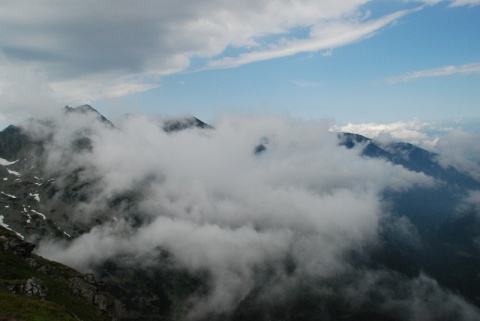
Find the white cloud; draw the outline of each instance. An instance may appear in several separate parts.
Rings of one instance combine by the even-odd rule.
[[[480,190],[473,190],[468,192],[467,196],[465,197],[463,201],[458,208],[458,211],[461,212],[466,211],[473,210],[474,213],[476,213],[477,217],[480,218]]]
[[[187,70],[192,58],[212,58],[222,54],[226,48],[233,47],[245,53],[236,57],[210,60],[209,68],[230,67],[246,63],[305,52],[327,50],[355,42],[370,36],[408,12],[402,11],[371,20],[362,7],[370,0],[324,1],[307,0],[293,2],[289,1],[253,0],[237,2],[217,0],[171,2],[166,0],[147,0],[133,6],[129,1],[104,1],[100,4],[90,0],[79,2],[66,1],[61,3],[51,0],[40,3],[31,0],[22,2],[5,2],[0,5],[0,27],[2,34],[0,41],[0,51],[8,63],[18,66],[37,64],[42,70],[45,84],[70,103],[79,101],[86,102],[102,97],[118,96],[141,91],[158,86],[162,76]],[[306,38],[298,38],[294,31],[300,28],[311,31]],[[283,37],[289,40],[275,40]]]
[[[460,6],[468,5],[471,6],[480,5],[480,0],[451,0],[452,3],[450,5],[451,7]]]
[[[212,291],[208,299],[197,304],[197,312],[230,310],[255,287],[255,274],[267,267],[274,267],[271,273],[285,275],[281,261],[290,256],[297,268],[292,278],[304,276],[327,277],[347,269],[349,265],[344,258],[347,252],[367,247],[376,241],[378,224],[384,208],[380,194],[386,189],[401,191],[416,185],[434,186],[433,180],[422,174],[411,172],[383,161],[359,157],[359,150],[339,147],[336,135],[329,131],[330,123],[326,121],[305,122],[271,116],[257,118],[227,117],[219,120],[214,129],[205,131],[193,129],[167,134],[161,128],[159,123],[144,117],[130,117],[116,124],[115,130],[97,126],[85,116],[75,123],[73,118],[61,121],[49,149],[50,170],[80,166],[89,169],[81,179],[96,177],[100,182],[90,196],[91,203],[81,209],[85,219],[96,214],[114,196],[127,191],[141,193],[138,208],[133,214],[146,216],[144,226],[134,230],[119,216],[119,222],[100,226],[78,238],[65,248],[55,244],[44,244],[39,248],[40,254],[84,269],[120,254],[132,255],[139,262],[153,262],[159,247],[168,250],[179,265],[194,271],[208,271],[212,277]],[[80,132],[89,135],[94,150],[77,155],[71,162],[69,143]],[[268,150],[259,155],[254,155],[254,149],[262,141]],[[126,220],[132,213],[123,213]]]
[[[399,121],[391,123],[349,123],[346,125],[335,127],[332,130],[355,133],[363,135],[367,137],[383,143],[387,143],[393,141],[399,141],[406,142],[432,149],[437,141],[437,137],[431,137],[424,132],[428,129],[435,125],[433,124],[416,119],[409,121]]]
[[[439,3],[448,2],[450,7],[465,6],[465,5],[470,6],[480,5],[480,0],[420,0],[422,1],[413,0],[413,2],[422,2],[428,5],[435,5]]]
[[[230,68],[254,62],[289,56],[305,52],[317,52],[323,50],[328,50],[353,43],[369,37],[379,30],[397,20],[411,11],[399,11],[376,20],[365,22],[363,21],[339,20],[324,22],[320,22],[311,27],[310,32],[310,37],[305,39],[283,40],[276,44],[271,44],[261,49],[242,54],[237,57],[225,57],[218,60],[211,61],[208,66],[210,68]]]
[[[393,77],[386,79],[386,82],[393,84],[401,82],[407,82],[419,78],[440,77],[454,75],[465,75],[476,74],[480,73],[480,63],[476,62],[478,63],[473,63],[457,66],[452,65],[439,68],[432,69],[412,72],[399,76]]]
[[[329,49],[321,53],[323,55],[321,56],[329,57],[333,55],[333,49]]]
[[[30,117],[44,117],[58,112],[59,107],[57,98],[49,85],[44,71],[40,65],[36,63],[26,63],[22,65],[13,64],[9,63],[0,57],[0,120],[5,120],[13,118]]]
[[[470,123],[459,120],[451,122],[439,123],[435,123],[423,122],[417,119],[410,121],[401,121],[390,123],[359,123],[357,124],[351,123],[341,126],[333,126],[331,130],[360,134],[376,141],[383,145],[392,142],[407,142],[437,153],[436,161],[442,166],[446,168],[451,166],[462,172],[466,173],[477,180],[480,180],[480,148],[478,142],[480,138],[478,131],[478,121],[473,121]]]
[[[452,166],[463,172],[467,173],[480,182],[480,146],[478,142],[480,141],[480,133],[467,132],[459,129],[453,129],[448,131],[446,135],[442,136],[435,145],[435,149],[439,152],[438,160],[439,164],[445,167]]]
[[[303,88],[316,88],[321,87],[324,85],[320,82],[311,81],[303,80],[293,80],[289,82],[293,84],[296,86]]]
[[[61,2],[50,0],[41,2],[29,0],[21,2],[10,1],[0,4],[0,53],[3,57],[0,69],[15,68],[24,72],[9,73],[0,73],[0,84],[8,81],[17,83],[23,82],[25,77],[37,76],[37,87],[47,88],[52,92],[55,104],[61,101],[61,105],[90,102],[101,97],[117,97],[158,87],[163,76],[188,70],[192,57],[200,62],[198,68],[218,68],[233,67],[248,63],[293,55],[304,52],[322,52],[328,56],[333,49],[370,37],[412,11],[399,11],[374,17],[366,7],[370,0],[324,1],[307,0],[294,2],[286,0],[275,1],[269,0],[226,1],[222,0],[187,1],[146,0],[134,6],[128,1],[104,1],[100,4],[91,0],[76,2],[71,1]],[[36,97],[14,92],[10,96],[15,98],[14,105],[29,105]],[[420,72],[398,77],[398,81],[426,76]],[[453,68],[459,73],[474,72],[465,69],[478,67],[473,64]],[[0,118],[6,118],[13,109],[3,104],[0,108],[3,113]],[[452,1],[451,5],[475,4],[479,1]],[[439,69],[427,72],[443,74],[453,71]],[[240,54],[225,57],[226,48]],[[306,35],[298,35],[297,30],[306,31]],[[25,112],[18,110],[17,116]]]

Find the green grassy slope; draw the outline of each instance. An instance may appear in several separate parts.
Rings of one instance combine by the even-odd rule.
[[[23,257],[5,249],[0,242],[0,320],[46,321],[67,321],[74,320],[103,321],[111,319],[101,313],[94,306],[87,303],[77,296],[73,294],[66,280],[69,277],[81,276],[79,272],[58,263],[52,262],[32,254],[28,261]],[[39,278],[46,289],[45,300],[38,297],[14,294],[6,288],[21,284],[34,277]],[[0,227],[0,236],[15,237],[12,233]]]

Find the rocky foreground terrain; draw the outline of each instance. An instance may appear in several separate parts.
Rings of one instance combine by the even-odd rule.
[[[0,226],[0,317],[6,320],[117,320],[115,316],[121,313],[121,304],[107,291],[105,283],[97,281],[92,274],[82,274],[64,265],[47,260],[32,253],[36,245],[24,241],[18,236]]]

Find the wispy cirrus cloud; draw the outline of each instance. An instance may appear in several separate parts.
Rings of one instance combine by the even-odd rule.
[[[316,88],[321,87],[324,85],[320,82],[313,81],[301,80],[298,79],[294,80],[288,81],[292,84],[298,87],[303,88]]]
[[[423,0],[422,2],[428,5],[433,5],[444,2],[450,2],[449,7],[467,6],[471,6],[480,5],[480,0]]]
[[[393,13],[372,21],[351,20],[323,21],[311,27],[309,37],[301,39],[296,38],[292,39],[282,39],[277,43],[273,44],[271,43],[264,47],[259,49],[241,54],[235,57],[224,57],[217,60],[211,60],[207,65],[206,69],[225,68],[234,68],[245,64],[272,59],[295,55],[300,53],[315,52],[326,50],[328,54],[335,48],[347,45],[364,39],[370,37],[383,28],[393,23],[403,16],[419,9],[419,8],[411,10],[404,10]]]
[[[411,81],[412,80],[420,78],[427,78],[447,76],[454,75],[461,75],[480,74],[480,62],[475,62],[477,63],[473,63],[456,66],[452,65],[432,69],[416,71],[393,77],[385,79],[385,82],[392,84]]]
[[[451,4],[449,5],[452,7],[456,6],[460,6],[469,5],[469,6],[480,5],[480,0],[453,0]]]

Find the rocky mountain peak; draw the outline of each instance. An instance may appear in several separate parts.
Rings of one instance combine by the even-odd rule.
[[[92,113],[96,115],[98,119],[102,122],[108,127],[114,127],[113,123],[105,117],[95,109],[89,105],[85,104],[77,107],[71,107],[67,106],[66,105],[64,109],[66,113],[72,113],[85,114]]]
[[[163,125],[163,129],[167,132],[174,132],[179,131],[190,128],[210,129],[214,128],[213,127],[209,125],[195,117],[191,116],[191,117],[178,118],[172,119],[167,120]]]

